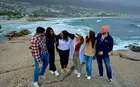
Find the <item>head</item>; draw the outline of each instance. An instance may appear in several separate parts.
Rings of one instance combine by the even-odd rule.
[[[79,35],[78,37],[77,35],[77,40],[81,42],[79,43],[82,44],[84,43],[84,39],[83,36]]]
[[[46,30],[42,27],[37,27],[36,32],[36,34],[43,34],[45,31]]]
[[[86,43],[87,43],[91,42],[92,43],[92,47],[94,47],[96,37],[95,36],[95,32],[93,31],[89,31],[88,35],[86,37]]]
[[[46,33],[49,35],[53,36],[54,34],[54,32],[52,28],[50,27],[49,26],[46,30]]]
[[[102,34],[106,34],[109,33],[109,26],[106,25],[102,27],[101,32]]]
[[[46,30],[46,37],[49,38],[54,38],[55,35],[53,29],[50,27],[49,26]]]
[[[69,33],[65,30],[63,30],[60,34],[61,39],[63,39],[67,41],[68,41],[68,37]]]

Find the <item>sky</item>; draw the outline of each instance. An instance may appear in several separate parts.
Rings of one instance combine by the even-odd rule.
[[[135,8],[135,6],[139,7],[140,5],[140,0],[90,0],[93,1],[99,1],[103,2],[101,1],[105,2],[109,2],[121,4],[127,6],[134,6]]]

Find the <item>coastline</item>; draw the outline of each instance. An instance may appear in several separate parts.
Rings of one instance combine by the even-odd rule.
[[[51,17],[47,18],[43,17],[32,17],[35,18],[42,18],[46,20],[46,21],[50,21],[64,19],[84,19],[97,18],[122,18],[124,17],[115,16],[111,16],[109,17],[58,17],[60,18],[55,17]],[[1,20],[0,21],[1,22],[15,22],[20,21],[18,22],[23,22],[27,21],[27,19],[33,18],[31,17],[24,17],[22,18],[17,19],[5,20],[7,19],[3,20],[5,19]]]

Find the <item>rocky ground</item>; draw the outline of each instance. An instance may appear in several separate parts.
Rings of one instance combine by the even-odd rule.
[[[76,76],[73,71],[74,70],[73,65],[73,63],[70,59],[68,68],[70,69],[69,71],[63,74],[60,73],[60,76],[51,75],[48,71],[48,68],[47,70],[44,77],[39,79],[39,83],[40,87],[67,87],[93,87],[139,87],[140,83],[139,84],[140,78],[140,68],[139,70],[140,63],[139,58],[140,60],[140,53],[136,53],[131,51],[115,51],[110,54],[111,56],[111,63],[113,71],[113,77],[114,83],[112,84],[109,83],[105,74],[105,78],[101,79],[97,79],[96,76],[97,74],[98,76],[98,70],[96,62],[96,60],[93,60],[93,77],[90,81],[86,79],[85,75],[86,75],[85,69],[85,65],[83,68],[83,72],[81,78],[76,78]],[[25,36],[23,37],[15,38],[9,41],[4,43],[0,43],[0,87],[33,87],[32,83],[34,64],[33,59],[31,55],[29,48],[28,50],[30,36]],[[59,57],[56,51],[56,65],[59,72],[60,72],[60,66]],[[134,60],[130,58],[135,58],[135,60]],[[130,56],[129,57],[129,58],[126,57]]]

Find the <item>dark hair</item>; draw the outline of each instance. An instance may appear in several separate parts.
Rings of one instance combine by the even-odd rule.
[[[68,41],[68,37],[69,35],[68,31],[64,30],[62,32],[64,36],[63,39],[66,41]],[[61,37],[61,39],[62,39],[62,38]]]
[[[49,26],[46,30],[46,39],[53,39],[54,41],[55,37],[55,34],[51,35],[50,32],[52,30],[54,32],[52,28],[50,27]]]
[[[94,47],[96,38],[95,36],[95,32],[93,31],[89,31],[89,36],[90,37],[86,36],[86,43],[89,43],[91,40],[92,45],[92,49]]]
[[[45,31],[46,30],[42,27],[37,27],[36,32],[37,33],[44,33]]]
[[[75,37],[75,35],[71,33],[68,33],[68,36],[72,39],[76,38]]]
[[[80,45],[82,45],[84,42],[84,37],[83,36],[79,36],[81,37]]]

